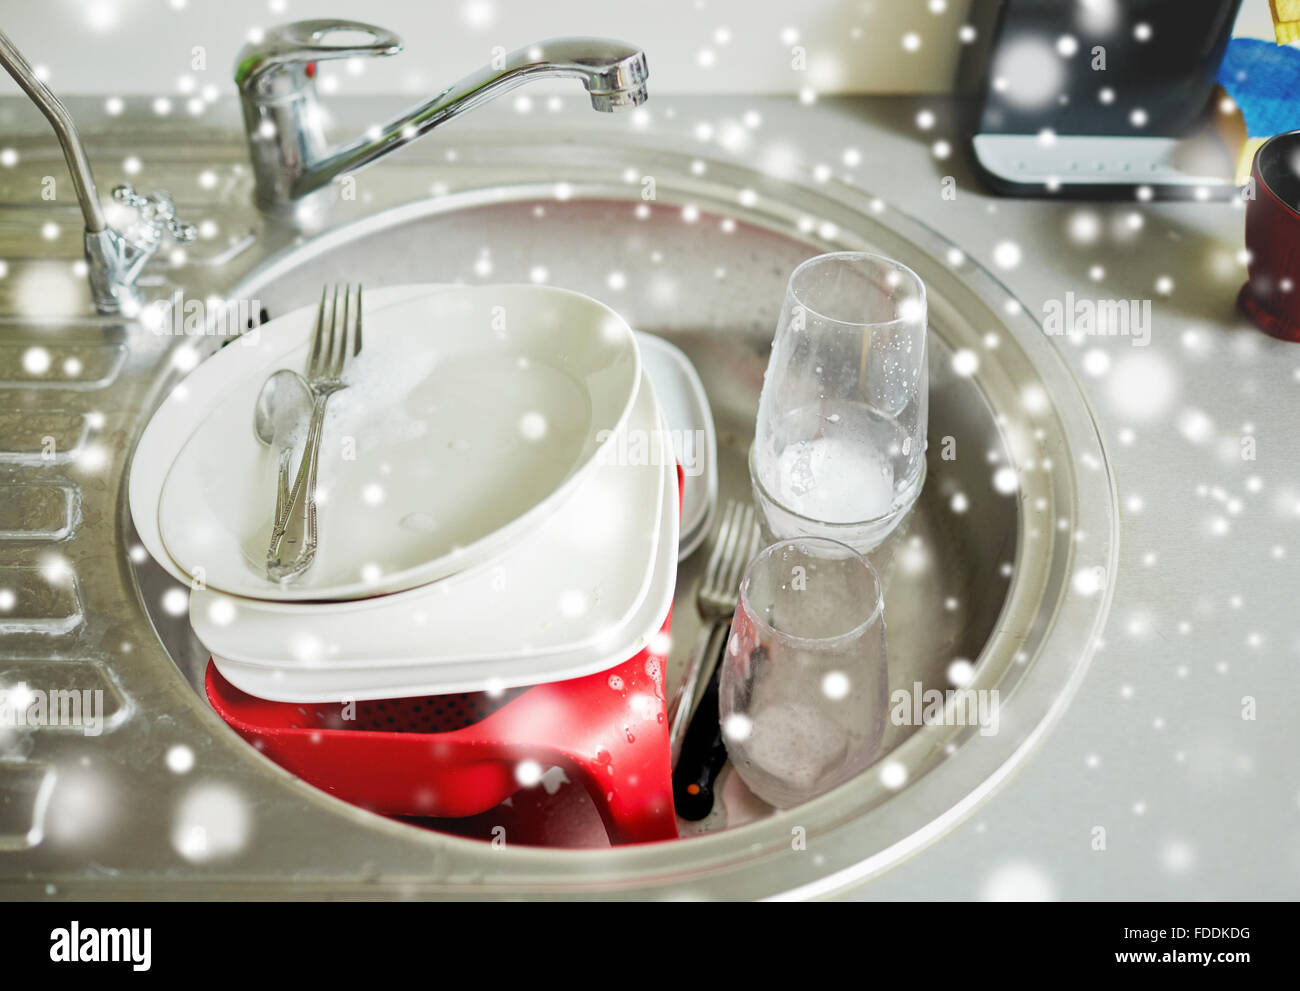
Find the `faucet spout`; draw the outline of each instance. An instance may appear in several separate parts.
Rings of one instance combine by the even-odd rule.
[[[304,196],[420,137],[449,120],[489,102],[527,82],[540,79],[570,77],[578,79],[587,90],[594,110],[614,112],[639,105],[647,99],[646,83],[647,71],[645,53],[629,45],[595,38],[561,38],[543,42],[514,51],[497,62],[468,75],[429,100],[414,106],[380,127],[378,136],[362,136],[306,169],[293,185],[293,198]]]
[[[96,193],[96,187],[89,160],[72,118],[64,105],[37,76],[26,59],[14,44],[4,33],[0,31],[0,63],[48,120],[53,128],[67,162],[80,208],[83,213],[87,232],[94,234],[104,231],[108,225]]]
[[[586,88],[594,110],[613,113],[646,101],[647,62],[644,52],[629,44],[598,38],[556,38],[522,48],[497,59],[429,99],[410,108],[372,132],[331,150],[324,139],[312,75],[305,67],[315,59],[361,55],[389,55],[401,49],[394,35],[374,26],[344,21],[311,21],[278,28],[260,47],[250,46],[240,53],[237,70],[260,204],[275,214],[329,185],[339,177],[358,170],[450,120],[534,79],[575,77]],[[341,32],[368,37],[370,44],[328,45],[329,35]]]

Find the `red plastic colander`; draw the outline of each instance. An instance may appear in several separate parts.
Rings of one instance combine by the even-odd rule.
[[[206,696],[221,718],[270,759],[315,786],[367,809],[392,816],[458,818],[477,815],[497,806],[524,787],[535,784],[537,770],[557,765],[582,783],[600,813],[612,844],[676,839],[665,692],[666,647],[671,611],[658,638],[623,664],[592,675],[493,694],[482,692],[348,703],[285,703],[256,698],[232,686],[210,661],[206,673]]]
[[[459,818],[478,814],[496,806],[530,783],[528,760],[541,769],[558,764],[584,785],[603,818],[612,843],[627,843],[676,838],[677,832],[672,796],[662,654],[648,647],[627,662],[601,673],[499,694],[473,693],[352,703],[355,718],[344,720],[343,704],[303,704],[267,701],[244,693],[230,684],[210,662],[206,674],[207,696],[220,717],[269,758],[310,783],[345,800],[380,813],[402,816]]]

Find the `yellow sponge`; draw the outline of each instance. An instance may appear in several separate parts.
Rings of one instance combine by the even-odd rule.
[[[1218,111],[1213,118],[1214,132],[1236,162],[1235,182],[1240,186],[1249,180],[1255,152],[1266,138],[1249,136],[1244,116],[1237,105],[1221,86],[1215,86],[1213,101]]]
[[[1274,26],[1276,42],[1281,45],[1300,40],[1300,0],[1269,0]]]
[[[1268,138],[1254,137],[1247,141],[1238,160],[1238,167],[1235,179],[1237,185],[1244,185],[1250,180],[1255,154]]]

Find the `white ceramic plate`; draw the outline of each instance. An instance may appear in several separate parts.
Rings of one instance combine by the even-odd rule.
[[[143,435],[132,473],[132,515],[148,513],[148,495],[136,492],[137,468],[146,461],[151,482],[159,464],[170,463],[156,505],[161,544],[183,575],[229,594],[280,601],[352,599],[425,585],[498,554],[560,507],[593,465],[597,452],[625,419],[640,380],[639,356],[629,328],[612,310],[580,294],[547,287],[513,286],[425,287],[394,299],[381,291],[367,294],[364,348],[347,377],[354,384],[332,398],[322,446],[319,550],[313,568],[283,587],[265,578],[264,563],[274,497],[275,452],[258,444],[251,427],[252,408],[265,377],[278,368],[304,369],[315,308],[310,306],[264,325],[254,345],[232,344],[204,362],[160,408]],[[188,431],[174,429],[175,406],[185,406]]]
[[[163,544],[158,519],[158,505],[163,485],[177,454],[202,422],[220,393],[225,364],[208,359],[197,366],[165,398],[147,424],[131,457],[128,484],[128,503],[136,531],[145,550],[165,571],[182,583],[191,584],[192,580],[171,558]],[[295,345],[296,333],[268,339],[260,330],[256,333],[246,335],[223,349],[250,348],[260,354],[269,369]],[[389,305],[448,287],[432,285],[403,285],[368,291],[365,295],[365,314],[376,312]],[[302,333],[309,334],[315,314],[315,307],[304,307],[277,319],[276,324],[282,328],[301,324]],[[248,422],[251,431],[251,410]]]
[[[665,494],[664,469],[673,457],[663,435],[654,390],[645,379],[623,430],[624,435],[646,435],[654,446],[636,464],[606,456],[563,507],[498,559],[436,583],[393,595],[339,603],[289,603],[244,599],[209,590],[190,593],[190,620],[199,640],[212,652],[237,663],[264,667],[329,669],[499,661],[591,650],[632,622],[649,591],[657,557]],[[612,456],[631,447],[618,440],[607,449]],[[544,666],[535,680],[547,680]]]
[[[636,335],[643,367],[653,384],[670,431],[677,460],[683,467],[684,477],[682,508],[680,559],[684,559],[697,548],[709,532],[717,502],[718,476],[716,430],[708,398],[697,372],[690,360],[679,348],[659,336],[637,331]]]
[[[675,466],[663,471],[664,493],[658,546],[648,591],[629,623],[578,649],[544,655],[525,655],[457,664],[390,665],[378,663],[362,668],[270,668],[231,661],[214,651],[213,659],[218,669],[234,686],[257,697],[278,701],[308,703],[406,697],[501,689],[584,676],[618,665],[643,649],[660,630],[671,607],[676,580],[679,507]],[[430,630],[431,644],[438,631]]]
[[[683,561],[699,548],[713,528],[714,519],[716,515],[716,503],[714,503],[705,519],[691,532],[682,532],[679,544],[679,561]]]

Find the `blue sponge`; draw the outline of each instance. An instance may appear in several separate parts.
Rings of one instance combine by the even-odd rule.
[[[1278,45],[1274,42],[1245,38],[1234,38],[1229,42],[1216,80],[1238,106],[1244,117],[1248,135],[1252,137],[1270,137],[1276,134],[1300,128],[1300,49]]]

